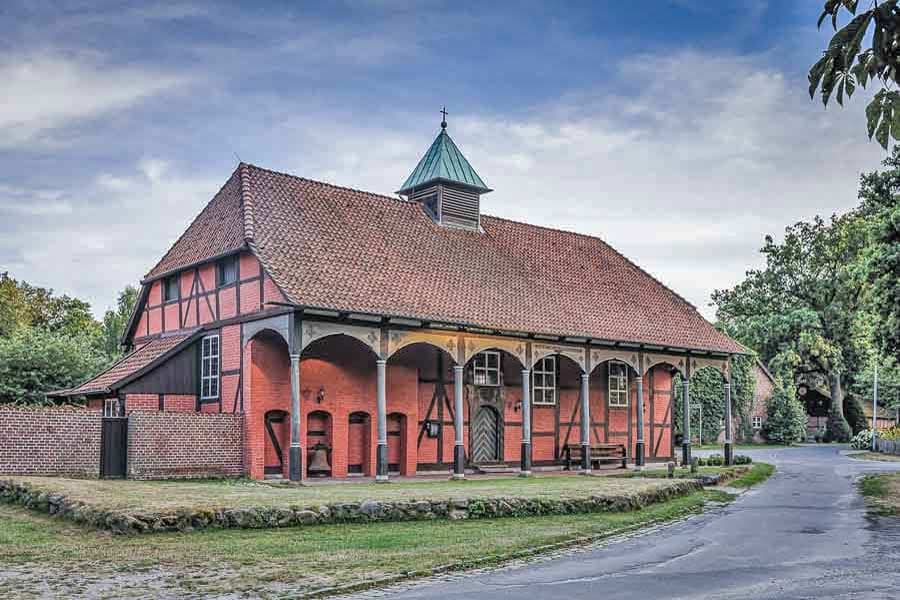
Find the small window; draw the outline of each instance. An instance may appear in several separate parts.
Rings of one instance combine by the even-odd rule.
[[[533,404],[542,405],[555,405],[557,388],[556,356],[548,356],[538,361],[535,366],[532,373],[532,390]]]
[[[485,351],[476,355],[473,360],[473,379],[475,385],[484,386],[500,386],[500,353],[495,351]]]
[[[612,362],[609,365],[609,384],[608,388],[609,392],[609,406],[614,407],[628,407],[628,374],[627,367],[624,363]]]
[[[218,286],[221,287],[235,283],[237,280],[237,256],[232,256],[220,260],[217,264],[217,270]]]
[[[201,344],[201,400],[219,399],[219,368],[220,360],[219,335],[210,335],[203,338]]]
[[[120,417],[120,401],[116,398],[112,399],[105,399],[103,407],[103,417]]]
[[[755,430],[760,430],[762,427],[762,417],[760,416],[753,416],[752,419],[752,428]]]
[[[164,302],[176,301],[179,297],[179,280],[178,275],[171,275],[173,276],[166,277],[163,282],[163,286]]]

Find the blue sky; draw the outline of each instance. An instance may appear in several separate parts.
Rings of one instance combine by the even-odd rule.
[[[814,29],[821,0],[491,3],[366,1],[342,3],[179,3],[71,2],[63,6],[6,0],[0,10],[0,190],[0,267],[18,278],[89,299],[98,313],[114,303],[116,291],[144,275],[230,174],[238,160],[371,191],[393,193],[437,133],[440,106],[448,106],[451,135],[494,192],[484,199],[484,212],[599,235],[712,316],[707,304],[712,289],[733,285],[755,264],[764,233],[779,233],[789,222],[852,207],[858,174],[875,168],[883,154],[865,138],[862,97],[827,111],[806,96],[805,72],[827,43],[829,32]]]

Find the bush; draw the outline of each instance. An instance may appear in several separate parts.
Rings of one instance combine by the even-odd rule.
[[[806,435],[807,418],[805,406],[797,400],[793,385],[785,383],[785,379],[779,375],[775,380],[775,387],[767,405],[767,418],[764,425],[764,434],[769,441],[783,443],[788,445],[805,439]]]
[[[724,465],[724,456],[720,454],[712,454],[707,458],[706,463],[707,466],[720,466]]]
[[[752,463],[752,457],[745,455],[735,455],[733,458],[733,464],[738,465],[746,465]]]
[[[866,450],[871,448],[872,444],[872,430],[866,429],[856,434],[850,441],[850,447],[859,450]]]
[[[900,440],[900,426],[896,425],[889,428],[883,429],[878,430],[878,437],[885,440],[894,441]]]
[[[854,436],[867,429],[869,425],[859,401],[854,396],[846,395],[844,402],[844,412],[846,420],[850,427]]]

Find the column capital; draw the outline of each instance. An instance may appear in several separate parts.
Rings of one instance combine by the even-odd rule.
[[[531,370],[527,368],[523,368],[521,371],[522,374],[528,376],[526,375],[530,374]]]
[[[731,384],[729,382],[725,382],[724,385],[724,386],[726,389],[730,389],[731,388]]]
[[[289,356],[291,361],[299,361],[301,355],[298,353],[290,353]]]
[[[386,359],[381,358],[377,358],[376,360],[376,364],[377,366],[381,366],[386,365]]]
[[[458,372],[460,372],[464,370],[464,366],[462,365],[454,365],[453,368],[454,372],[460,371]]]
[[[586,372],[582,372],[581,375],[581,377],[582,381],[587,380],[589,380],[590,376],[590,374]]]

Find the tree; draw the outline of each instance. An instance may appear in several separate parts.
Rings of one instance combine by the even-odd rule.
[[[10,336],[0,338],[0,403],[42,404],[46,402],[45,394],[50,391],[75,386],[98,372],[108,364],[106,358],[97,349],[92,339],[84,335],[72,335],[62,332],[55,332],[41,327],[19,327]]]
[[[835,32],[822,56],[809,70],[809,92],[812,99],[818,89],[825,106],[833,95],[842,106],[844,94],[851,98],[857,85],[864,87],[871,81],[877,81],[881,87],[867,107],[866,112],[869,138],[875,137],[879,144],[887,150],[890,137],[900,141],[900,92],[889,89],[893,84],[900,83],[900,11],[897,0],[872,0],[862,3],[869,8],[856,15],[860,0],[825,0],[818,22],[819,28],[828,16]],[[854,18],[838,30],[838,18],[843,9]],[[870,28],[872,32],[870,47],[862,49]]]
[[[789,373],[784,373],[776,376],[772,395],[767,404],[767,418],[763,430],[766,437],[769,441],[790,444],[801,441],[806,437],[807,418],[804,406],[797,400],[793,376]]]
[[[66,334],[94,336],[99,334],[99,325],[92,315],[89,303],[66,295],[54,297],[53,290],[30,285],[25,282],[19,282],[3,272],[0,276],[0,336],[9,336],[18,327],[37,327]]]
[[[826,221],[819,216],[810,222],[799,222],[786,229],[784,242],[778,243],[768,235],[761,251],[766,257],[766,268],[747,272],[746,280],[729,290],[715,290],[713,297],[720,326],[730,335],[759,352],[763,361],[771,365],[776,359],[787,366],[794,377],[806,373],[819,373],[828,379],[832,399],[829,432],[833,440],[848,441],[850,430],[843,413],[844,390],[859,361],[858,346],[854,343],[865,287],[858,259],[867,243],[866,225],[855,211]],[[783,385],[789,385],[785,374]]]
[[[128,285],[118,295],[116,310],[110,309],[106,311],[102,324],[102,350],[111,361],[121,356],[122,351],[121,341],[129,319],[137,301],[138,291],[136,287]]]

